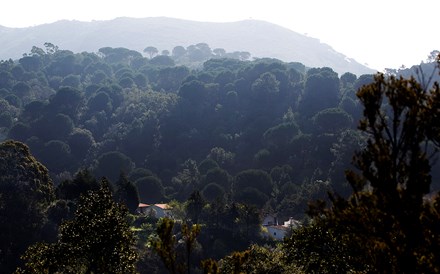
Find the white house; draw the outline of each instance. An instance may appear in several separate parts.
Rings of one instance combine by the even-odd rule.
[[[288,231],[288,228],[283,226],[277,225],[271,225],[273,226],[268,226],[266,227],[267,231],[267,236],[276,240],[283,240],[286,235]]]
[[[268,215],[264,218],[262,226],[266,229],[264,229],[265,232],[265,236],[272,238],[276,240],[282,240],[291,229],[295,229],[299,227],[301,225],[300,221],[290,218],[281,225],[278,224],[278,222],[277,218],[272,215]]]

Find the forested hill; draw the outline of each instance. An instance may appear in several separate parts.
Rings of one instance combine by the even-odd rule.
[[[435,82],[430,90],[414,79],[396,77],[401,70],[378,75],[345,73],[340,76],[329,67],[309,68],[300,63],[268,58],[249,60],[249,54],[239,51],[236,59],[233,52],[211,48],[204,42],[163,55],[148,46],[144,57],[140,52],[121,47],[101,47],[98,52],[75,53],[46,42],[43,49],[35,46],[20,59],[0,61],[0,273],[167,273],[246,273],[438,273],[440,262],[440,194],[440,167],[435,160],[440,147],[440,86]],[[430,64],[418,67],[422,80],[439,72],[440,54],[433,52]],[[135,214],[140,203],[149,204],[147,212]],[[160,218],[165,210],[171,210],[172,219]],[[181,63],[200,63],[199,69],[193,69]],[[285,238],[282,244],[275,243],[273,238]]]
[[[177,19],[159,17],[138,19],[130,18],[119,18],[108,21],[83,22],[75,21],[59,21],[54,23],[25,28],[10,28],[0,27],[0,59],[19,59],[24,52],[29,52],[33,45],[43,45],[46,41],[57,45],[62,49],[67,49],[77,52],[89,51],[96,52],[100,48],[107,46],[114,47],[123,47],[142,52],[147,46],[153,46],[160,50],[171,50],[176,46],[180,45],[184,47],[194,44],[205,42],[213,48],[222,48],[228,51],[246,51],[251,53],[252,57],[272,57],[288,62],[300,62],[309,67],[330,67],[341,75],[345,72],[351,72],[358,75],[374,73],[374,71],[335,51],[328,45],[322,43],[317,39],[305,36],[285,28],[264,21],[248,20],[230,23],[213,23],[189,21]]]

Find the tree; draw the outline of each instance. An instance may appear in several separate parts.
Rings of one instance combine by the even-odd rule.
[[[204,160],[199,164],[198,169],[201,175],[207,174],[206,173],[210,170],[216,168],[220,167],[219,166],[217,162],[214,160],[209,158]]]
[[[198,187],[200,179],[200,173],[198,169],[197,162],[191,159],[187,159],[183,164],[182,166],[182,170],[177,176],[180,181],[186,185],[189,185],[194,189]]]
[[[66,140],[69,135],[73,130],[74,124],[71,118],[67,115],[59,113],[55,115],[48,115],[44,116],[32,123],[32,127],[35,135],[42,139],[46,141],[55,140]]]
[[[135,75],[133,79],[134,82],[138,88],[146,88],[147,86],[148,81],[147,77],[143,74],[141,73],[139,73]]]
[[[202,196],[207,200],[212,202],[218,200],[223,201],[225,193],[225,191],[223,187],[218,184],[213,182],[214,183],[210,183],[205,186],[202,191]]]
[[[63,223],[60,227],[58,241],[54,243],[39,243],[30,247],[24,255],[25,267],[18,273],[135,273],[135,263],[137,259],[137,254],[134,247],[135,239],[126,220],[128,210],[123,206],[114,202],[109,188],[109,184],[104,178],[98,190],[92,191],[81,197],[74,219]]]
[[[62,172],[68,169],[71,164],[71,156],[70,152],[71,152],[69,145],[61,141],[57,140],[52,140],[45,143],[43,149],[40,153],[42,161],[46,164],[51,172],[57,174]]]
[[[235,180],[234,188],[234,192],[237,196],[243,190],[248,187],[254,188],[258,190],[267,195],[271,195],[273,184],[272,179],[268,173],[262,170],[257,170],[251,169],[242,171],[236,175]]]
[[[352,123],[352,117],[347,113],[343,110],[339,108],[329,108],[318,112],[318,113],[313,116],[312,121],[318,132],[325,133],[336,133],[340,132],[349,128]]]
[[[160,56],[155,56],[155,57],[150,59],[149,63],[158,66],[171,66],[171,67],[175,65],[175,64],[174,60],[170,57],[165,55],[158,55]]]
[[[231,186],[231,180],[230,176],[226,170],[222,169],[217,166],[207,171],[205,177],[204,176],[205,185],[211,183],[215,183],[219,184],[222,188],[229,190]]]
[[[185,55],[187,51],[186,50],[183,46],[177,46],[173,48],[172,52],[172,56],[174,59],[178,59],[184,56]]]
[[[272,248],[262,247],[254,244],[244,251],[240,252],[233,252],[231,255],[227,256],[220,261],[220,268],[218,273],[224,274],[253,273],[258,274],[273,273],[288,273],[293,274],[298,273],[304,273],[300,267],[293,265],[284,264],[283,261],[284,252],[280,247]]]
[[[30,136],[31,138],[31,131],[29,125],[25,124],[21,122],[17,122],[11,127],[8,133],[8,137],[11,139],[13,139],[19,141],[26,141]]]
[[[151,59],[159,53],[158,49],[152,46],[150,46],[146,47],[143,51],[143,52],[148,54],[149,55],[149,59]]]
[[[331,68],[316,68],[314,69],[310,69],[307,73],[304,89],[304,93],[298,107],[301,114],[307,117],[311,117],[322,109],[337,107],[339,101],[340,89],[339,91],[340,83],[337,74]]]
[[[179,90],[179,96],[184,99],[189,101],[192,104],[198,107],[200,105],[204,102],[204,100],[207,96],[207,91],[206,87],[203,82],[201,82],[197,80],[192,80],[194,81],[187,82],[182,85]]]
[[[247,239],[251,239],[257,236],[259,232],[260,228],[261,221],[260,218],[260,209],[255,206],[256,205],[250,204],[238,204],[238,213],[239,217],[238,219],[242,227],[242,232],[244,235],[246,240]]]
[[[142,54],[136,51],[121,47],[117,48],[106,47],[98,49],[100,50],[98,51],[104,55],[104,60],[109,63],[120,64],[130,64],[132,60],[139,59],[137,58],[142,58]]]
[[[152,249],[158,254],[168,271],[173,274],[177,273],[177,266],[176,262],[177,258],[177,254],[175,248],[176,242],[177,244],[176,236],[173,234],[174,222],[172,219],[166,218],[162,218],[157,228],[157,233],[158,237],[156,239],[152,239],[151,242]]]
[[[222,48],[216,48],[213,50],[213,54],[214,53],[216,57],[221,57],[225,56],[226,52],[226,50]]]
[[[40,68],[42,64],[41,57],[37,55],[34,55],[30,56],[24,56],[23,58],[19,59],[19,62],[23,67],[26,71],[38,71]]]
[[[63,78],[62,83],[61,81],[61,86],[68,86],[74,88],[79,88],[81,83],[80,78],[78,75],[75,75],[71,74]]]
[[[58,193],[58,197],[62,199],[69,200],[78,201],[81,195],[85,195],[88,191],[95,190],[99,189],[99,184],[98,182],[88,169],[84,169],[77,172],[73,180],[65,180],[59,185],[57,189]]]
[[[188,219],[193,223],[197,224],[199,223],[199,219],[203,208],[205,204],[206,203],[201,194],[200,191],[197,190],[192,193],[191,194],[187,201],[186,206],[187,214]]]
[[[173,274],[178,273],[191,273],[191,254],[192,254],[196,243],[197,237],[200,233],[201,227],[198,225],[189,226],[186,222],[181,225],[181,239],[184,244],[185,252],[179,252],[178,247],[179,242],[176,236],[173,232],[175,225],[174,220],[167,218],[162,218],[157,227],[157,237],[152,239],[150,243],[154,251],[158,254],[168,271]]]
[[[164,195],[164,188],[160,179],[155,176],[147,176],[149,177],[144,177],[137,180],[136,180],[135,184],[138,190],[140,199],[141,202],[150,203],[157,203],[163,201]]]
[[[88,152],[90,148],[91,148],[95,145],[95,141],[92,134],[89,130],[85,129],[75,128],[69,136],[68,139],[68,145],[70,146],[71,152],[76,158],[76,159],[80,160],[84,159]]]
[[[235,155],[232,152],[228,151],[221,147],[213,147],[207,157],[207,159],[211,159],[215,161],[218,165],[224,168],[233,164]]]
[[[132,78],[128,77],[126,77],[122,78],[119,82],[119,85],[124,88],[130,88],[135,84]]]
[[[440,214],[432,214],[434,208],[438,208],[438,198],[423,201],[430,191],[431,179],[431,160],[439,148],[440,125],[439,127],[440,91],[438,83],[429,91],[423,88],[414,78],[406,79],[379,74],[374,77],[374,82],[361,88],[357,94],[364,107],[363,117],[358,128],[368,136],[366,147],[355,155],[354,162],[361,174],[349,171],[345,174],[355,193],[347,200],[341,197],[331,196],[333,203],[329,209],[320,201],[310,208],[309,213],[315,217],[315,224],[324,227],[331,233],[338,235],[346,249],[347,262],[352,268],[360,271],[390,273],[436,273],[440,262],[439,251],[439,230],[432,230],[432,224],[440,225]],[[427,222],[426,216],[433,218]]]
[[[361,272],[366,269],[364,265],[354,266],[352,259],[361,254],[351,253],[340,234],[323,225],[310,224],[310,225],[293,230],[290,240],[286,240],[283,244],[283,248],[282,261],[287,265],[295,264],[301,267],[304,273],[351,273],[355,270]]]
[[[358,77],[354,74],[349,72],[345,72],[340,78],[341,81],[343,86],[346,87],[349,85],[353,85],[357,78]]]
[[[121,172],[120,176],[117,182],[116,183],[117,188],[116,191],[116,197],[119,202],[124,203],[127,207],[130,213],[135,213],[135,212],[139,205],[140,200],[139,199],[139,195],[138,190],[135,184],[128,179],[125,173]]]
[[[12,92],[21,98],[28,95],[31,90],[31,88],[27,83],[23,82],[19,82],[12,87]]]
[[[52,113],[61,113],[69,116],[75,121],[79,113],[80,108],[84,102],[83,94],[77,89],[69,87],[62,87],[50,100],[49,107]]]
[[[108,113],[113,109],[111,100],[109,96],[106,92],[99,92],[92,96],[88,101],[88,106],[90,113],[103,111],[107,113]]]
[[[298,135],[299,131],[299,126],[294,122],[284,122],[282,123],[277,125],[266,130],[263,135],[264,139],[270,146],[282,149],[285,148],[290,141],[294,136]]]
[[[4,88],[8,89],[11,88],[13,81],[13,77],[11,73],[7,71],[0,71],[0,88]]]
[[[31,244],[42,239],[42,234],[46,216],[46,209],[55,198],[53,184],[47,169],[31,155],[28,147],[22,143],[15,141],[7,141],[0,144],[0,249],[1,253],[0,260],[0,273],[11,273],[19,264],[19,257],[26,249]]]
[[[270,72],[266,72],[261,74],[259,78],[254,81],[251,88],[253,94],[253,98],[256,104],[255,108],[257,108],[268,111],[265,108],[272,108],[275,96],[279,91],[279,87],[280,83],[277,79],[275,75]]]
[[[96,167],[94,171],[95,176],[100,177],[104,176],[108,178],[113,182],[117,180],[121,171],[127,173],[128,173],[132,170],[133,166],[131,159],[124,154],[116,151],[111,151],[101,155],[98,159]]]

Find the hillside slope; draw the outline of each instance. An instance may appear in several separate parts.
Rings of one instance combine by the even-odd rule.
[[[288,62],[300,62],[310,67],[320,67],[327,66],[332,68],[340,74],[349,71],[358,75],[375,72],[374,71],[335,51],[328,45],[322,43],[317,39],[308,37],[271,23],[255,20],[250,20],[228,23],[212,23],[191,21],[161,17],[137,19],[131,18],[119,18],[108,21],[81,22],[77,21],[63,21],[26,28],[10,28],[0,27],[0,59],[19,58],[34,46],[42,47],[45,42],[50,42],[58,46],[62,49],[68,49],[76,52],[95,51],[104,46],[117,47],[124,47],[142,52],[146,46],[153,46],[161,50],[170,50],[179,45],[186,47],[190,45],[205,42],[212,48],[223,48],[228,51],[249,51],[253,57],[272,57]]]

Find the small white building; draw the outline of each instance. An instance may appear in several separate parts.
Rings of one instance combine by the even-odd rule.
[[[300,221],[290,218],[281,225],[278,224],[277,218],[272,215],[268,215],[264,218],[262,226],[264,227],[264,228],[266,236],[272,238],[276,240],[283,240],[283,239],[287,234],[290,230],[298,228],[301,224]]]
[[[268,236],[270,238],[272,238],[276,240],[283,240],[286,235],[288,231],[288,228],[280,225],[271,225],[273,226],[268,226],[266,227]]]

